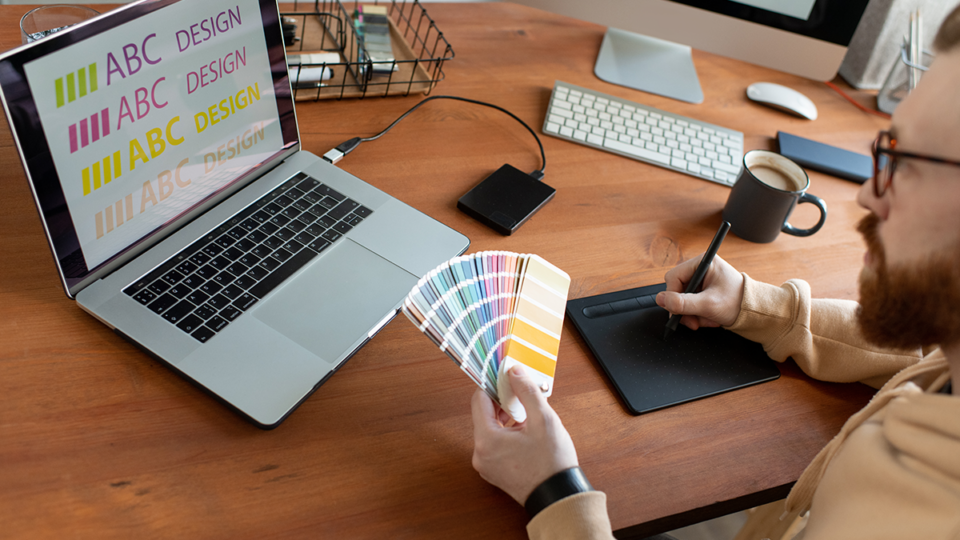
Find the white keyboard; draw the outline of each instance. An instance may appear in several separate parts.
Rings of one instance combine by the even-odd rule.
[[[684,117],[616,97],[557,81],[552,94],[543,128],[544,133],[728,186],[735,182],[741,168],[743,151],[743,133]]]

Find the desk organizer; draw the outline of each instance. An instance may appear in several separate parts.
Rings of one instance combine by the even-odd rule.
[[[281,17],[295,20],[297,26],[294,42],[286,47],[287,54],[339,53],[340,62],[303,63],[298,67],[292,66],[290,71],[294,97],[298,101],[420,94],[428,94],[436,84],[444,78],[443,64],[454,57],[453,49],[419,1],[392,1],[387,8],[394,59],[387,73],[376,73],[353,24],[352,14],[359,5],[382,5],[377,3],[348,2],[349,11],[340,0],[313,0],[311,9],[300,10],[306,2],[293,2],[291,11],[281,12]],[[310,81],[300,75],[312,68],[314,72],[328,68],[333,70],[332,77],[321,82]],[[291,4],[281,4],[281,8],[289,8]]]

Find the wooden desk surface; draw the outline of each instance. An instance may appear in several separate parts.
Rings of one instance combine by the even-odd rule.
[[[523,509],[473,472],[470,398],[475,386],[402,316],[395,320],[275,431],[260,431],[129,344],[75,306],[62,290],[6,123],[0,136],[0,313],[0,524],[11,538],[179,536],[249,538],[268,536],[327,538],[525,538]],[[501,237],[456,210],[456,199],[505,162],[527,171],[539,167],[538,149],[528,133],[504,114],[463,103],[439,101],[424,107],[380,140],[363,145],[339,164],[345,169],[471,237],[471,251],[497,249],[537,253],[572,275],[571,298],[661,282],[669,267],[704,250],[717,227],[728,188],[546,136],[547,183],[557,188],[557,197],[511,237]],[[613,526],[631,533],[650,533],[783,494],[813,456],[872,395],[866,386],[815,383],[788,362],[777,381],[638,417],[628,415],[572,325],[565,326],[555,389],[552,401],[576,443],[583,468],[595,486],[606,492]],[[591,72],[604,28],[509,4],[426,5],[456,52],[434,94],[451,94],[499,103],[539,130],[556,78],[745,132],[747,149],[771,147],[779,129],[865,153],[884,121],[856,109],[823,84],[699,52],[693,54],[707,99],[702,105],[687,104],[604,83]],[[858,185],[812,172],[811,192],[827,200],[830,215],[823,230],[808,239],[783,235],[770,245],[752,244],[730,235],[721,256],[755,278],[777,283],[795,276],[807,279],[818,297],[854,298],[863,244],[852,228],[863,212],[855,203]],[[298,104],[304,148],[320,154],[351,136],[374,134],[421,97]],[[746,101],[745,87],[758,80],[782,83],[804,92],[819,106],[820,120],[802,121]],[[0,49],[17,45],[17,20],[29,6],[1,6]],[[816,212],[800,206],[793,222],[812,225]],[[853,92],[865,104],[872,97]]]

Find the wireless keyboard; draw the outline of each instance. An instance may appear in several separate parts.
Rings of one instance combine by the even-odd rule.
[[[678,115],[567,83],[556,81],[543,127],[544,133],[728,186],[736,181],[742,164],[743,146],[743,133]]]

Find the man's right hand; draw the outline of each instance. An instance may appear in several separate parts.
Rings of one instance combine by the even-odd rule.
[[[703,254],[682,263],[668,272],[665,276],[667,291],[659,293],[656,298],[656,303],[671,313],[683,315],[680,322],[693,330],[704,327],[731,326],[739,316],[744,288],[744,277],[730,265],[719,257],[715,257],[704,278],[701,292],[689,294],[683,293],[703,256]]]

